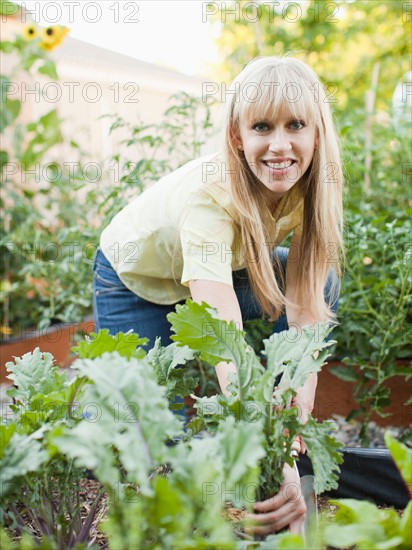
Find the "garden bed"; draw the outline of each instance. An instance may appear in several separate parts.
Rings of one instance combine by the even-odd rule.
[[[104,519],[107,512],[107,496],[105,496],[100,503],[99,509],[91,529],[91,543],[94,543],[103,549],[109,549],[108,540],[98,524]],[[86,516],[92,506],[100,487],[99,481],[87,478],[83,478],[80,485],[81,487],[79,495],[83,502],[82,516]],[[322,515],[327,521],[333,521],[337,511],[338,507],[330,501],[330,497],[323,495],[317,496],[317,506],[318,516]],[[239,524],[245,516],[245,512],[231,507],[229,501],[226,505],[225,515],[235,524]],[[10,532],[14,541],[18,542],[21,539],[17,529]],[[30,520],[22,509],[18,510],[29,526]],[[395,509],[399,516],[402,517],[403,509]],[[379,505],[379,509],[387,509],[389,506]],[[34,525],[33,530],[35,531]]]
[[[75,351],[79,357],[74,369],[55,369],[52,355],[36,350],[8,366],[14,386],[7,394],[16,400],[17,407],[3,407],[5,448],[2,459],[2,480],[5,486],[3,524],[7,527],[26,526],[34,539],[62,547],[72,548],[79,544],[107,543],[95,528],[101,529],[111,548],[159,547],[178,548],[187,546],[236,547],[239,536],[248,545],[249,535],[242,533],[242,524],[233,525],[240,515],[224,505],[229,500],[238,511],[249,507],[250,501],[263,501],[278,493],[284,480],[283,467],[290,459],[290,451],[297,434],[305,440],[315,479],[315,491],[325,495],[339,489],[351,452],[330,435],[334,427],[331,422],[319,423],[311,416],[305,424],[300,423],[298,409],[290,405],[293,394],[305,381],[309,372],[319,372],[328,352],[327,324],[320,325],[321,338],[317,339],[311,330],[305,329],[297,345],[289,345],[294,329],[284,338],[280,335],[265,344],[267,363],[265,370],[240,333],[229,338],[227,328],[209,307],[189,301],[169,316],[178,341],[163,349],[159,338],[148,354],[141,350],[139,336],[120,333],[113,337],[106,331],[80,342]],[[200,380],[181,364],[190,364],[196,357],[213,367],[225,357],[229,350],[241,366],[233,379],[231,396],[216,394],[196,399],[196,419],[186,426],[172,411],[176,399],[192,395]],[[380,541],[383,522],[389,517],[393,526],[405,540],[403,524],[395,512],[388,510],[382,518],[373,503],[350,499],[341,503],[333,523],[320,530],[322,548],[339,542],[331,531],[345,529],[339,521],[353,510],[354,532],[363,534],[364,521],[376,523]],[[410,451],[385,433],[385,443],[407,481],[403,466]],[[307,457],[298,460],[304,493],[311,473],[302,470]],[[387,486],[388,460],[375,481],[375,485]],[[274,382],[279,374],[283,374],[281,382],[281,402],[273,392]],[[202,328],[206,323],[214,330],[204,342]],[[272,547],[280,536],[271,536],[261,547]],[[296,541],[296,537],[282,532],[281,540]],[[93,472],[94,485],[85,481],[86,472]],[[362,466],[364,472],[372,470],[369,462]],[[388,450],[375,450],[388,459]],[[342,477],[337,466],[343,462]],[[244,489],[253,487],[253,495]]]

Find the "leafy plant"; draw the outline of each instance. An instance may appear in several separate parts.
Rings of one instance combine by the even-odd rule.
[[[4,198],[1,203],[5,218],[0,234],[0,250],[4,260],[0,273],[0,301],[3,307],[2,333],[5,339],[31,328],[44,329],[57,322],[79,322],[92,310],[92,263],[101,230],[124,205],[147,185],[193,158],[211,133],[210,106],[183,92],[170,97],[171,103],[159,124],[131,124],[116,116],[109,132],[122,128],[131,134],[123,143],[131,152],[130,159],[116,154],[107,166],[102,162],[102,173],[111,176],[99,177],[96,182],[85,181],[81,166],[88,155],[72,140],[67,139],[59,133],[59,143],[64,139],[79,158],[74,171],[56,161],[47,163],[47,181],[37,182],[31,191],[20,186],[17,177],[4,177]],[[37,152],[44,140],[45,150],[52,148],[51,135],[60,122],[52,111],[30,125],[31,131],[37,132],[32,149]],[[14,156],[21,171],[27,170],[32,163],[41,161],[43,154],[36,158],[22,149],[23,141],[14,139],[16,146]],[[11,128],[17,136],[27,135],[28,131],[13,121]],[[49,224],[44,217],[44,208],[50,209],[55,221]],[[31,307],[27,310],[27,299],[31,300]],[[48,206],[41,205],[46,197]],[[187,146],[191,140],[194,146]]]
[[[411,103],[401,93],[410,80],[410,20],[401,22],[402,2],[360,2],[313,0],[295,5],[298,17],[292,17],[287,6],[260,3],[258,8],[244,0],[238,0],[231,5],[223,5],[217,10],[211,5],[208,20],[219,29],[220,36],[217,43],[222,58],[217,69],[220,80],[229,82],[256,55],[292,55],[308,63],[321,77],[340,137],[345,179],[345,212],[347,273],[342,284],[335,337],[338,342],[333,354],[338,358],[349,357],[350,361],[338,372],[356,385],[357,412],[351,415],[362,421],[362,441],[367,444],[367,423],[374,412],[380,414],[391,399],[384,382],[395,374],[404,377],[409,366],[398,367],[393,359],[411,358],[410,339],[411,317],[407,312],[411,302],[410,246],[411,166]],[[250,335],[249,341],[257,354],[261,348],[259,343],[271,333],[270,326],[255,321],[245,324]],[[234,7],[244,16],[234,19],[229,16]],[[360,365],[360,370],[352,369],[355,363]]]
[[[338,509],[333,524],[326,525],[323,530],[323,542],[337,548],[346,548],[355,546],[355,548],[377,550],[407,549],[412,547],[412,501],[409,502],[401,518],[394,509],[380,509],[372,503],[350,499],[330,500],[331,503],[338,505]],[[385,441],[410,491],[412,486],[411,466],[412,462],[412,450],[397,441],[387,432],[385,436]]]
[[[258,472],[255,461],[264,455],[258,432],[251,436],[248,424],[227,423],[219,428],[215,437],[192,442],[183,437],[183,422],[169,410],[166,387],[157,383],[156,378],[170,380],[175,393],[190,391],[190,387],[177,389],[171,373],[177,358],[193,355],[174,344],[162,350],[158,345],[151,356],[152,365],[142,349],[135,348],[145,341],[132,334],[112,336],[103,331],[78,345],[81,358],[73,365],[78,375],[70,382],[57,372],[50,354],[42,354],[38,349],[7,366],[16,385],[11,394],[20,406],[13,406],[14,419],[2,427],[2,522],[23,533],[28,532],[39,542],[44,540],[45,546],[71,548],[90,539],[90,528],[104,493],[109,496],[110,510],[104,529],[113,543],[125,548],[139,540],[139,547],[157,544],[162,547],[178,548],[189,543],[196,547],[207,539],[209,548],[234,547],[235,541],[231,525],[223,515],[225,496],[246,480],[253,485]],[[86,468],[91,469],[102,486],[87,517],[82,520],[79,513],[82,505],[77,488]],[[32,522],[28,527],[19,511],[22,505]],[[238,504],[251,505],[239,491]],[[40,400],[44,407],[35,406]]]
[[[61,130],[61,121],[55,109],[46,112],[34,120],[24,123],[20,121],[21,101],[14,98],[16,77],[30,81],[35,74],[58,80],[56,65],[47,52],[61,42],[67,30],[59,27],[49,27],[44,37],[33,23],[21,34],[16,34],[13,40],[1,41],[0,48],[3,54],[13,55],[12,61],[17,60],[7,74],[1,76],[2,105],[1,130],[8,145],[7,149],[1,151],[1,164],[3,193],[0,203],[2,214],[2,226],[0,232],[0,250],[3,260],[0,273],[0,301],[2,305],[1,335],[6,339],[12,334],[16,334],[34,326],[40,329],[45,328],[57,320],[69,321],[82,319],[91,308],[91,280],[87,275],[94,250],[85,246],[88,239],[96,240],[85,219],[86,228],[74,226],[78,213],[71,218],[70,229],[57,222],[51,225],[44,213],[47,208],[53,209],[57,219],[63,210],[69,211],[74,197],[67,201],[67,189],[73,192],[73,176],[77,182],[81,178],[78,169],[75,176],[69,173],[67,166],[49,162],[45,171],[43,162],[46,155],[65,140]],[[56,191],[66,187],[66,193],[56,209]],[[8,3],[6,13],[10,13],[13,3]],[[44,198],[48,199],[46,208],[42,204]],[[85,292],[75,291],[80,285]],[[72,140],[71,144],[75,149],[78,145]],[[31,307],[27,308],[27,300],[31,300]],[[26,178],[31,182],[27,185]]]
[[[325,324],[319,324],[316,331],[305,327],[300,335],[294,327],[286,332],[272,335],[270,339],[264,341],[265,347],[264,354],[267,358],[266,371],[261,365],[257,357],[244,338],[244,332],[236,328],[234,322],[228,323],[219,319],[216,311],[205,304],[200,305],[188,299],[185,305],[176,305],[176,312],[167,315],[175,334],[172,339],[200,353],[200,358],[213,366],[222,361],[230,361],[236,365],[236,375],[232,375],[229,396],[219,395],[199,398],[194,396],[199,419],[195,419],[188,427],[196,432],[205,427],[212,433],[224,422],[233,417],[237,421],[247,419],[253,426],[253,430],[262,430],[264,435],[265,458],[262,462],[258,496],[261,501],[276,494],[282,482],[282,467],[287,462],[291,464],[290,452],[292,443],[297,435],[301,435],[307,443],[308,452],[313,464],[319,492],[336,486],[338,466],[342,459],[338,452],[339,444],[328,434],[330,427],[327,423],[319,424],[311,416],[305,425],[300,424],[298,408],[290,406],[292,398],[309,375],[320,370],[328,354],[328,348],[334,343],[323,341],[331,329]],[[273,391],[277,377],[283,375],[276,391]]]
[[[288,452],[280,443],[281,424],[290,431],[284,438],[289,450],[292,436],[299,431],[305,438],[309,447],[319,453],[318,444],[324,444],[323,473],[316,462],[320,490],[334,484],[336,463],[341,459],[336,453],[337,446],[311,419],[306,427],[300,427],[296,410],[286,408],[284,413],[274,414],[271,393],[264,399],[271,379],[284,368],[275,351],[281,342],[266,346],[269,367],[266,373],[243,341],[226,346],[240,360],[239,381],[233,380],[233,399],[228,401],[227,417],[214,424],[205,413],[198,418],[209,428],[202,438],[193,437],[195,429],[184,431],[182,420],[170,411],[170,402],[175,396],[184,397],[196,387],[198,380],[184,374],[184,364],[194,360],[194,349],[176,342],[162,349],[159,338],[148,354],[140,347],[147,341],[132,333],[110,336],[107,330],[89,336],[74,349],[80,357],[73,365],[76,375],[70,381],[54,367],[52,355],[37,350],[6,364],[15,385],[9,392],[16,402],[12,407],[13,417],[2,425],[1,470],[2,501],[1,512],[2,523],[53,547],[71,548],[90,542],[92,525],[103,500],[107,495],[108,516],[101,526],[113,547],[180,547],[236,548],[237,541],[232,525],[224,513],[226,500],[230,500],[233,506],[249,509],[261,491],[262,475],[268,474],[264,466],[275,448],[266,442],[267,428],[271,426],[277,431],[274,437],[282,460],[288,460]],[[291,374],[284,377],[286,400],[292,397],[295,387],[301,384],[308,372],[319,370],[329,344],[314,342],[309,334],[304,334],[300,347],[284,342],[281,352]],[[223,330],[229,328],[215,317],[216,311],[189,302],[177,313],[174,322],[183,325],[195,322],[192,337],[198,342],[197,326],[206,321]],[[78,488],[86,469],[91,470],[101,485],[86,517],[81,517],[82,500]],[[254,403],[262,406],[260,418],[252,418],[254,430],[250,430],[250,418],[242,418],[236,411],[236,407]],[[209,351],[199,345],[199,351],[212,365],[223,353],[222,342],[217,340]],[[280,477],[271,460],[271,490]],[[252,401],[252,389],[257,392],[258,400]],[[319,353],[318,359],[310,358],[315,350]],[[239,531],[240,538],[248,537]]]
[[[336,467],[341,460],[336,442],[326,434],[326,426],[311,420],[302,427],[295,409],[288,406],[296,390],[311,372],[318,372],[332,343],[323,341],[331,329],[325,324],[318,325],[316,332],[306,328],[300,336],[292,329],[265,342],[266,371],[235,326],[218,319],[216,309],[189,301],[170,316],[178,341],[163,349],[159,340],[148,354],[140,347],[147,341],[132,333],[110,336],[106,330],[88,337],[73,350],[80,356],[73,366],[76,375],[70,380],[54,366],[52,355],[36,350],[7,365],[14,386],[8,393],[16,401],[12,408],[13,416],[1,425],[1,520],[3,525],[23,534],[19,547],[31,548],[36,542],[46,549],[91,547],[93,522],[104,501],[108,513],[99,528],[107,535],[109,547],[226,548],[308,548],[301,537],[287,533],[269,536],[265,541],[251,541],[225,517],[225,502],[229,500],[233,506],[249,509],[255,500],[271,495],[281,482],[282,463],[289,460],[290,443],[298,432],[304,438],[315,469],[318,491],[335,486]],[[370,503],[347,499],[335,502],[339,507],[335,522],[324,524],[314,540],[320,549],[329,544],[340,549],[354,544],[358,548],[410,548],[411,504],[400,518],[394,510],[379,510]],[[182,420],[170,412],[169,401],[175,395],[186,396],[198,382],[180,374],[197,353],[211,365],[224,360],[234,361],[239,367],[230,387],[232,395],[197,398],[198,418],[184,432]],[[411,486],[411,451],[386,434],[385,440],[407,484]],[[100,483],[94,502],[86,516],[81,514],[83,503],[79,486],[87,468]],[[273,380],[281,373],[282,379],[273,399]],[[207,427],[200,439],[192,436],[203,426]],[[16,548],[5,533],[5,547]]]
[[[0,480],[1,492],[0,515],[2,523],[22,534],[30,534],[36,543],[42,541],[51,548],[73,547],[89,539],[89,532],[103,494],[98,493],[86,517],[82,517],[83,502],[79,493],[80,481],[84,476],[84,470],[75,467],[72,460],[57,453],[51,442],[51,434],[65,426],[75,426],[81,419],[73,401],[81,384],[78,380],[68,381],[66,374],[60,374],[53,364],[53,357],[48,353],[41,353],[38,348],[33,352],[6,364],[15,385],[8,393],[16,403],[10,407],[14,416],[1,426],[1,469]]]
[[[339,341],[338,353],[346,357],[344,367],[332,367],[332,372],[340,378],[357,383],[353,392],[360,409],[351,412],[350,418],[359,417],[363,419],[363,427],[361,435],[366,443],[366,426],[373,413],[386,416],[382,409],[390,404],[390,390],[383,385],[390,377],[402,375],[407,381],[411,375],[409,359],[412,355],[412,327],[410,314],[412,301],[412,256],[410,248],[410,239],[411,225],[408,210],[402,210],[390,215],[386,214],[376,217],[365,216],[365,214],[348,214],[349,226],[346,239],[348,244],[346,274],[340,300],[340,318],[342,323],[337,330],[337,337]],[[388,311],[394,312],[388,317]]]

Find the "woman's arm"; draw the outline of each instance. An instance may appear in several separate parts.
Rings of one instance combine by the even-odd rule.
[[[277,531],[288,526],[292,532],[300,533],[303,524],[306,509],[300,486],[299,476],[294,469],[285,464],[284,469],[284,481],[280,489],[279,493],[266,501],[255,504],[255,514],[249,514],[248,517],[254,525],[249,530],[258,534],[265,534]],[[233,288],[226,284],[202,280],[193,280],[189,282],[189,286],[193,300],[199,303],[203,301],[216,308],[220,318],[229,322],[233,320],[238,328],[243,329],[242,317],[236,294]],[[216,370],[220,386],[223,394],[227,395],[228,374],[237,370],[233,363],[222,362],[216,365]]]
[[[189,286],[193,300],[198,303],[205,302],[218,310],[219,317],[227,322],[234,321],[238,329],[243,329],[242,317],[237,297],[233,288],[228,284],[211,281],[201,280],[190,280]],[[227,387],[230,383],[228,377],[229,373],[236,373],[236,368],[233,363],[221,362],[215,366],[220,387],[223,394],[228,395]]]

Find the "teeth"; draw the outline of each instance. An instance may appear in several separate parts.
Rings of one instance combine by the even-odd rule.
[[[266,164],[270,167],[278,169],[283,169],[289,167],[292,163],[294,161],[290,160],[289,161],[285,161],[280,163],[270,162],[266,162]]]

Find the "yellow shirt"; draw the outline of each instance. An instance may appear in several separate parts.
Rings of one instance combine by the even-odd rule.
[[[232,272],[245,268],[247,250],[242,245],[237,222],[238,218],[230,199],[228,191],[229,179],[223,155],[219,152],[189,162],[170,174],[163,177],[119,212],[101,234],[100,247],[125,286],[142,298],[158,304],[173,304],[190,297],[189,280],[200,279],[225,283],[233,287]],[[276,211],[278,220],[273,219],[273,226],[269,228],[271,243],[276,246],[283,242],[290,232],[302,233],[303,198],[297,197],[293,187],[282,199]]]

